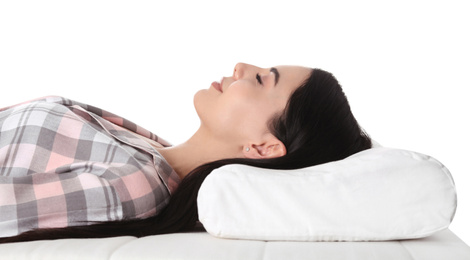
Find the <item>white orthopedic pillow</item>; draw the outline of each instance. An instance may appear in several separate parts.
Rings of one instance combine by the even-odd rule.
[[[202,184],[198,196],[199,219],[207,231],[214,236],[224,238],[264,240],[320,241],[366,241],[408,239],[428,236],[449,226],[455,213],[457,201],[454,183],[450,173],[441,163],[429,156],[414,152],[388,148],[373,148],[356,154],[342,160],[297,170],[270,170],[241,165],[227,165],[212,172]]]

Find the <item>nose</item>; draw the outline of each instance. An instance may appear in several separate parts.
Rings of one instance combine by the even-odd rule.
[[[243,63],[237,63],[234,69],[233,76],[234,80],[238,80],[246,76],[250,76],[247,74],[253,73],[260,68],[255,67],[255,66]]]
[[[234,70],[233,75],[234,80],[239,80],[243,75],[244,67],[247,65],[243,63],[237,63],[235,66]]]

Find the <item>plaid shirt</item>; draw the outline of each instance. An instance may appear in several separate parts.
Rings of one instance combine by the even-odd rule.
[[[179,182],[178,176],[154,147],[155,145],[163,147],[170,146],[167,142],[148,131],[125,119],[98,108],[59,97],[48,97],[5,108],[0,109],[0,237],[14,236],[25,231],[37,228],[73,226],[96,222],[148,217],[157,214],[168,202],[170,194],[177,186]],[[150,145],[151,140],[156,141],[154,146]]]

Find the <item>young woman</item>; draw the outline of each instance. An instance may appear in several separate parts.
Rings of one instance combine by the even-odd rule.
[[[198,221],[196,200],[198,190],[204,179],[212,170],[227,164],[236,163],[275,169],[295,169],[338,160],[371,147],[371,140],[362,130],[353,115],[340,85],[333,75],[323,70],[292,66],[265,68],[240,63],[235,66],[233,75],[213,83],[210,88],[199,91],[194,98],[194,104],[201,122],[199,129],[188,141],[173,147],[157,136],[122,118],[97,108],[62,98],[52,97],[3,109],[0,113],[0,237],[0,242],[10,242],[42,239],[104,237],[125,235],[142,236],[192,230]]]

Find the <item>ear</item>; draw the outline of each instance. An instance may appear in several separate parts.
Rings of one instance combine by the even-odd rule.
[[[284,144],[277,138],[271,134],[267,134],[265,138],[261,141],[257,143],[253,142],[245,145],[243,151],[245,157],[252,159],[264,159],[281,157],[286,154],[286,149]]]

